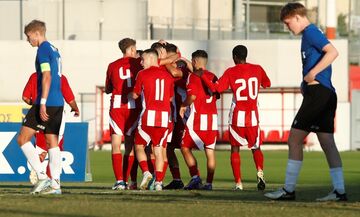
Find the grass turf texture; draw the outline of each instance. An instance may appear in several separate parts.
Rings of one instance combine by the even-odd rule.
[[[314,202],[315,198],[325,196],[331,189],[331,182],[325,157],[322,152],[304,152],[304,164],[298,181],[297,192],[297,200],[292,202],[271,201],[263,197],[263,192],[256,191],[256,173],[251,153],[250,151],[241,151],[242,173],[244,191],[232,191],[233,181],[230,163],[229,151],[220,151],[216,152],[217,166],[213,185],[214,191],[165,191],[161,192],[147,191],[115,191],[111,190],[114,180],[111,165],[111,152],[91,152],[90,157],[93,182],[89,183],[63,183],[63,195],[41,195],[33,196],[28,194],[31,188],[29,183],[0,183],[0,216],[120,216],[235,216],[327,216],[358,216],[360,212],[360,152],[341,152],[343,161],[346,186],[349,202],[344,203],[330,202],[322,203]],[[267,183],[266,191],[275,190],[283,185],[287,156],[287,151],[265,151],[265,176]],[[202,178],[206,180],[205,158],[203,152],[195,152],[201,171]],[[177,152],[181,166],[181,174],[185,185],[190,179],[188,172],[181,155]],[[171,175],[168,170],[164,183],[171,181]],[[139,169],[138,182],[140,182],[142,177]]]

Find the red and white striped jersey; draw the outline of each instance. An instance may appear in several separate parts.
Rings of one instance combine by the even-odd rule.
[[[188,78],[187,89],[187,94],[196,96],[195,100],[190,106],[190,115],[188,119],[186,124],[188,128],[194,130],[207,131],[216,130],[218,129],[217,118],[216,97],[202,81],[200,77],[191,73]],[[203,75],[205,77],[210,81],[213,82],[217,81],[217,77],[212,73],[206,70]]]
[[[260,87],[261,85],[263,88],[270,87],[271,83],[265,72],[261,66],[247,63],[245,64],[238,64],[233,67],[227,69],[217,82],[218,83],[214,84],[207,79],[205,75],[201,77],[207,85],[212,91],[216,91],[220,93],[226,90],[230,87],[233,93],[233,98],[231,107],[229,115],[229,124],[234,125],[240,127],[244,127],[257,126],[259,123],[258,106],[258,102],[257,100]]]
[[[111,87],[112,93],[110,104],[110,110],[115,109],[123,108],[128,109],[133,109],[140,106],[140,100],[135,101],[133,100],[129,100],[127,96],[131,92],[132,92],[137,74],[142,68],[140,63],[141,59],[139,58],[137,59],[129,57],[123,57],[109,64],[107,71],[106,83],[106,87]]]
[[[139,125],[142,125],[156,127],[168,127],[170,114],[171,110],[170,107],[171,99],[174,94],[174,81],[172,76],[162,67],[157,67],[153,66],[139,72],[136,81],[134,88],[134,93],[141,95],[142,99],[142,111],[140,115]]]

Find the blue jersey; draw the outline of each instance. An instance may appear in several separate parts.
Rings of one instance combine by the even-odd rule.
[[[303,67],[303,79],[307,75],[312,68],[322,59],[325,54],[326,53],[322,51],[323,47],[330,43],[328,39],[325,36],[320,29],[313,24],[311,24],[305,28],[302,35],[301,52],[302,61]],[[335,92],[335,89],[332,84],[331,80],[332,70],[331,65],[330,65],[315,76],[315,81],[316,79],[319,83]],[[305,87],[306,82],[304,80],[301,87]]]
[[[45,41],[38,47],[35,65],[37,73],[38,78],[37,82],[38,94],[35,104],[40,104],[40,101],[42,93],[42,71],[51,71],[51,83],[47,100],[46,106],[63,106],[64,102],[62,93],[61,88],[61,58],[59,53],[57,49],[47,41]]]

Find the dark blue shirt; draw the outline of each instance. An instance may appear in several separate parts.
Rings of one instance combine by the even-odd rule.
[[[61,88],[61,58],[57,48],[56,48],[47,41],[43,41],[45,42],[41,43],[37,51],[37,53],[35,65],[37,73],[38,80],[37,81],[38,95],[35,104],[40,104],[40,101],[42,93],[42,71],[51,71],[51,83],[47,100],[46,106],[63,106],[64,102],[62,93]]]
[[[313,24],[311,24],[305,28],[302,35],[301,52],[302,61],[303,67],[303,79],[307,75],[312,68],[322,59],[325,54],[322,50],[326,45],[330,43],[321,30]],[[331,81],[332,69],[331,65],[330,65],[315,76],[315,81],[316,79],[319,83],[335,92],[335,88],[333,86]],[[302,85],[303,89],[306,85],[306,82],[303,80]]]

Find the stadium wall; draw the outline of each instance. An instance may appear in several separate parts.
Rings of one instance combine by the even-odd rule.
[[[267,40],[223,41],[170,41],[179,47],[183,56],[189,59],[193,50],[202,49],[207,50],[209,54],[209,70],[220,76],[226,68],[233,65],[231,52],[233,47],[238,44],[243,44],[247,46],[249,50],[248,62],[250,62],[262,65],[272,82],[272,87],[296,87],[300,86],[301,76],[300,40]],[[59,49],[62,56],[63,66],[63,73],[67,76],[76,96],[79,102],[79,93],[95,93],[95,86],[100,86],[104,85],[107,67],[109,63],[120,57],[121,53],[117,45],[117,41],[53,41],[53,44]],[[34,60],[36,53],[36,48],[32,48],[26,41],[0,41],[0,92],[0,101],[4,103],[17,103],[21,101],[22,90],[26,83],[29,76],[34,70]],[[341,126],[341,130],[337,130],[336,139],[342,143],[339,147],[340,150],[349,150],[350,146],[350,108],[349,104],[348,45],[347,40],[334,40],[333,42],[340,54],[333,65],[333,79],[334,85],[337,90],[338,98],[337,126]],[[149,47],[153,41],[146,41],[142,40],[137,43],[138,49],[145,49]],[[318,143],[314,141],[313,149],[319,149]],[[262,107],[267,107],[267,105],[262,105]]]

